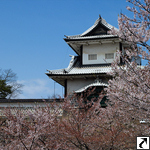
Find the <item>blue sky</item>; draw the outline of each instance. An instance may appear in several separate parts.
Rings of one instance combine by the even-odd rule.
[[[57,69],[65,68],[69,65],[70,59],[69,54],[76,55],[71,48],[67,45],[63,39],[65,35],[74,35],[83,33],[87,29],[92,26],[100,14],[107,22],[116,27],[118,27],[117,19],[118,15],[121,11],[128,15],[126,8],[128,4],[125,0],[0,0],[0,69],[11,69],[17,74],[18,78],[18,82],[24,84],[23,90],[23,94],[19,95],[18,98],[48,98],[54,94],[54,82],[45,75],[46,69],[52,70]],[[55,86],[55,93],[62,96],[62,87],[56,83]]]

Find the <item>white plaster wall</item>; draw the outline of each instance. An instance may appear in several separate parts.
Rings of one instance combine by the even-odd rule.
[[[116,55],[116,52],[119,48],[119,43],[106,43],[108,44],[103,44],[99,45],[101,44],[93,45],[95,44],[91,45],[84,45],[83,48],[82,63],[85,64],[101,64],[112,63],[113,59],[109,59],[105,60],[105,53],[114,53],[114,59]],[[88,54],[97,54],[97,60],[88,60]]]
[[[88,79],[80,78],[82,79],[78,78],[80,79],[67,80],[67,95],[68,95],[77,90],[79,90],[79,89],[84,87],[95,82],[96,77],[92,77],[94,78],[86,78]],[[104,79],[102,79],[103,84],[104,83],[107,83],[108,80]]]

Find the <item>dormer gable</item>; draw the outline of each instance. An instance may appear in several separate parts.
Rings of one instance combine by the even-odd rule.
[[[79,36],[83,37],[88,36],[92,36],[97,35],[95,36],[100,35],[107,35],[109,30],[113,29],[111,28],[116,28],[106,22],[99,14],[99,18],[95,21],[94,25],[87,30],[83,33],[80,35]]]
[[[100,25],[86,35],[87,36],[92,36],[103,35],[107,35],[107,33],[109,30],[107,28],[100,24]]]

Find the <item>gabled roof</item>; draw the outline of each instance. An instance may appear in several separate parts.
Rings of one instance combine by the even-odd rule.
[[[107,31],[112,29],[113,27],[113,26],[109,24],[100,16],[99,17],[95,22],[94,25],[87,30],[79,36],[85,36],[92,32],[95,28],[101,25],[102,26],[105,28],[106,28]]]
[[[48,73],[45,74],[57,82],[64,86],[64,80],[67,79],[69,78],[67,77],[73,78],[73,77],[77,78],[82,76],[86,77],[87,76],[94,76],[100,74],[105,74],[111,71],[111,66],[110,64],[100,65],[87,65],[85,66],[81,65],[80,56],[72,56],[72,58],[68,67],[68,68],[61,69],[55,70],[48,70]]]
[[[82,34],[70,36],[64,36],[67,38],[64,38],[64,39],[73,50],[79,55],[80,55],[79,50],[80,52],[80,48],[79,47],[83,44],[79,42],[83,41],[82,42],[84,41],[86,42],[89,41],[87,42],[94,40],[94,43],[96,39],[97,41],[97,43],[102,43],[102,40],[107,39],[117,38],[118,40],[118,36],[109,34],[108,31],[110,31],[113,27],[115,30],[119,30],[118,29],[108,23],[100,16],[99,17],[95,22],[93,26],[92,26],[84,32]]]
[[[66,36],[65,40],[67,41],[67,40],[71,39],[75,39],[80,38],[81,40],[83,36],[84,38],[88,36],[92,37],[92,34],[94,39],[94,33],[99,29],[103,29],[103,31],[108,31],[112,29],[113,28],[117,30],[118,30],[118,29],[108,23],[100,16],[99,17],[95,22],[93,26],[92,26],[84,32],[82,34],[71,36]],[[110,34],[98,31],[100,32],[96,34],[97,36],[95,37],[108,37],[106,36],[110,37],[110,36]],[[115,36],[113,35],[111,35],[111,36]]]

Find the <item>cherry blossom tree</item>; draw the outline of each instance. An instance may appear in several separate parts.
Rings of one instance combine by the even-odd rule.
[[[46,104],[46,107],[43,108],[39,107],[34,108],[34,111],[29,111],[24,112],[20,109],[15,109],[7,108],[4,112],[7,119],[5,123],[2,127],[1,134],[1,139],[3,139],[0,144],[0,149],[29,150],[40,150],[51,150],[49,149],[56,150],[95,150],[117,150],[124,149],[135,148],[136,140],[135,136],[143,134],[143,130],[147,130],[145,127],[141,128],[140,122],[134,123],[138,120],[133,120],[131,114],[124,114],[124,110],[120,106],[115,104],[110,107],[104,108],[101,107],[100,102],[103,96],[102,92],[97,100],[93,99],[88,102],[87,98],[81,95],[80,97],[74,95],[72,98],[66,98],[62,104],[60,105],[54,102],[54,103],[50,105]],[[63,116],[60,117],[60,110],[63,110]],[[129,109],[127,106],[125,110]]]
[[[3,142],[2,140],[0,146],[1,149],[20,150],[26,150],[47,149],[57,149],[58,144],[57,141],[56,137],[57,131],[57,126],[59,121],[58,118],[60,111],[59,107],[58,105],[56,110],[56,104],[52,103],[54,104],[48,105],[47,103],[45,108],[41,107],[36,106],[36,107],[30,110],[24,111],[20,108],[5,108],[4,113],[6,117],[5,124],[1,126],[1,137],[3,138]]]
[[[109,85],[107,91],[110,101],[115,104],[119,103],[122,108],[130,107],[130,111],[127,112],[124,108],[126,114],[129,113],[133,116],[133,119],[142,120],[142,119],[146,120],[150,120],[150,62],[150,48],[149,44],[150,32],[150,0],[126,0],[134,7],[126,7],[133,14],[133,18],[130,18],[125,15],[121,13],[118,20],[119,26],[119,31],[113,30],[110,32],[119,36],[120,40],[129,46],[124,51],[118,51],[118,52],[122,59],[124,65],[120,65],[120,61],[119,56],[112,64],[112,72],[109,74],[114,78],[109,81]],[[135,61],[140,57],[148,63],[144,66],[139,66]],[[146,134],[150,135],[150,131]]]

